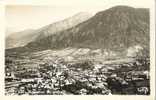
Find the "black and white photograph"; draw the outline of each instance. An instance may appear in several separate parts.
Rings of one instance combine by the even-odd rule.
[[[4,69],[5,73],[4,81],[5,93],[6,96],[15,95],[109,95],[142,95],[149,96],[151,93],[151,74],[150,72],[151,68],[156,66],[151,66],[150,45],[151,38],[150,37],[150,10],[149,6],[142,6],[143,3],[139,2],[134,2],[134,5],[129,3],[113,4],[110,3],[109,5],[104,3],[99,6],[95,4],[89,5],[81,5],[77,6],[73,5],[61,5],[57,6],[51,5],[5,5],[5,12],[6,25],[5,32],[5,65]]]

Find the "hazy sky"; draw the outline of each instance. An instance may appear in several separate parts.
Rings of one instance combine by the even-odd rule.
[[[150,6],[149,0],[91,0],[84,2],[83,3],[82,0],[80,0],[81,2],[77,2],[79,1],[70,4],[64,3],[56,3],[52,5],[45,5],[41,6],[37,5],[7,5],[5,10],[6,12],[6,18],[7,34],[12,32],[19,31],[26,29],[36,29],[41,27],[66,18],[72,16],[77,13],[82,12],[89,12],[94,14],[96,12],[104,10],[113,6],[120,5],[128,5],[132,7],[143,8],[141,7],[147,8],[151,7]],[[144,3],[143,3],[140,1],[144,1]],[[15,0],[11,0],[13,1]]]

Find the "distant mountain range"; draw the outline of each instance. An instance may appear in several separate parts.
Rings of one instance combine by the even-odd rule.
[[[13,48],[23,46],[32,41],[33,39],[34,41],[37,36],[37,34],[34,34],[35,30],[31,29],[27,29],[29,30],[25,30],[18,32],[13,33],[6,37],[6,44],[5,42],[6,46],[5,44],[6,48],[6,49],[11,48]]]
[[[46,38],[46,37],[59,32],[73,27],[78,24],[82,23],[82,22],[87,20],[94,15],[91,14],[86,12],[81,12],[76,14],[75,15],[65,19],[61,21],[56,22],[49,25],[48,25],[36,30],[30,30],[30,29],[19,32],[17,32],[13,33],[6,38],[6,46],[7,50],[9,48],[21,47],[24,46],[30,42],[42,39],[42,38]]]
[[[146,53],[149,53],[149,42],[150,38],[149,31],[149,9],[141,8],[135,8],[124,6],[117,6],[106,10],[99,12],[94,16],[90,18],[91,17],[86,18],[89,20],[79,22],[79,24],[74,24],[75,26],[62,29],[63,30],[58,30],[60,25],[61,28],[62,23],[54,28],[50,28],[47,26],[40,31],[39,33],[41,33],[38,38],[21,48],[16,48],[13,50],[28,51],[40,51],[50,49],[63,49],[68,47],[75,48],[86,48],[93,49],[110,50],[116,52],[130,51],[137,48],[141,48],[140,50],[146,51]],[[55,26],[55,24],[54,24],[50,25],[49,26]],[[52,34],[56,32],[58,34]],[[54,30],[54,29],[58,31],[54,31]]]

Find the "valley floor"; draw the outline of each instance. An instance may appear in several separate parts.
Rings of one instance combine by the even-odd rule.
[[[124,60],[120,59],[115,59],[107,61],[86,60],[72,61],[68,62],[63,59],[59,57],[55,57],[44,60],[40,57],[35,58],[34,56],[23,55],[11,54],[13,55],[6,55],[6,62],[5,73],[6,73],[5,80],[5,94],[8,95],[150,95],[150,86],[149,65],[150,67],[149,59],[145,58],[128,58]]]

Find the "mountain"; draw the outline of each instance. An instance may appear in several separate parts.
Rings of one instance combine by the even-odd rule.
[[[111,8],[104,11],[99,12],[94,16],[88,20],[77,25],[76,26],[66,30],[60,32],[56,34],[50,35],[48,37],[44,38],[31,42],[27,45],[24,48],[31,51],[35,51],[51,49],[61,49],[69,47],[78,48],[84,48],[99,49],[97,48],[108,50],[119,52],[128,51],[129,48],[134,48],[138,46],[143,49],[145,49],[148,53],[149,51],[149,9],[141,8],[135,8],[124,6],[117,6]]]
[[[7,50],[9,48],[21,47],[24,46],[30,42],[42,39],[43,38],[45,38],[53,34],[55,34],[59,32],[73,27],[78,24],[82,23],[82,22],[87,20],[92,17],[92,14],[90,14],[86,12],[82,12],[75,14],[75,15],[65,19],[61,21],[56,22],[49,25],[47,25],[39,29],[35,30],[25,30],[20,32],[16,32],[10,35],[6,38],[6,46]]]
[[[20,32],[15,32],[6,37],[6,48],[9,49],[7,48],[12,48],[16,47],[23,46],[30,42],[36,38],[36,34],[34,34],[35,30],[29,29],[28,30],[24,30]]]
[[[73,16],[58,22],[53,23],[42,28],[40,30],[38,33],[40,34],[36,39],[36,40],[40,40],[41,39],[49,36],[53,34],[55,34],[67,29],[74,27],[74,26],[79,24],[87,20],[93,16],[89,13],[85,12],[79,12],[81,13],[77,13],[77,14]]]

